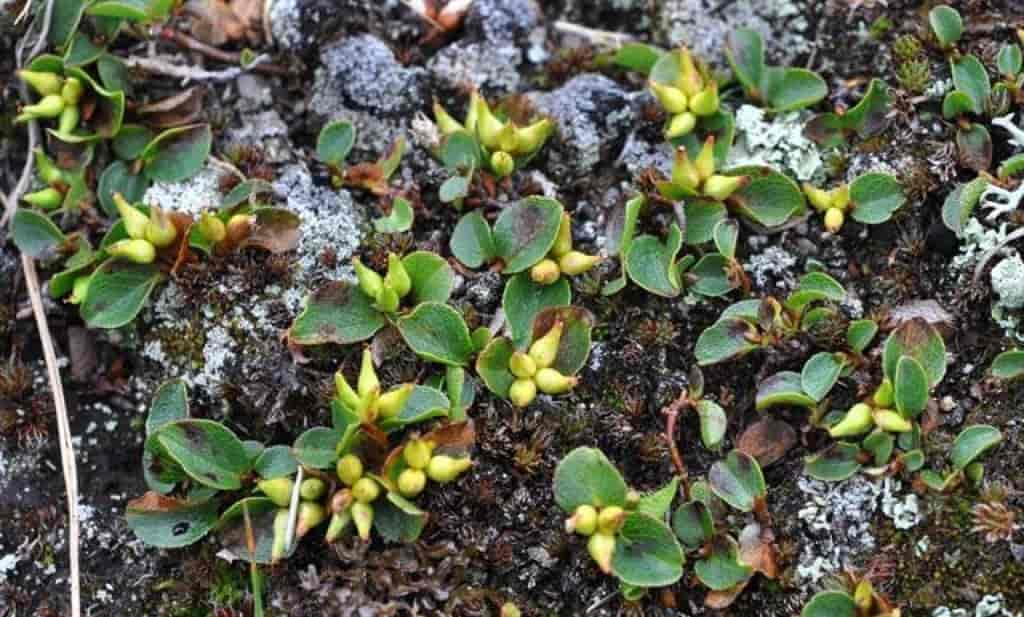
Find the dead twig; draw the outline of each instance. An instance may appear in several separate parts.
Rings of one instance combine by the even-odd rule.
[[[122,59],[126,66],[143,70],[151,73],[169,76],[182,80],[182,86],[194,81],[230,81],[242,74],[259,68],[269,61],[269,56],[264,54],[256,57],[246,68],[238,66],[216,71],[209,71],[199,67],[186,65],[180,65],[158,58],[151,58],[134,56]]]
[[[688,390],[684,389],[676,400],[675,400],[662,410],[662,414],[666,416],[666,425],[664,436],[670,451],[670,455],[682,485],[684,498],[688,500],[690,493],[690,487],[687,468],[683,460],[675,437],[677,421],[680,413],[693,405]]]
[[[171,27],[163,27],[160,32],[160,36],[166,40],[172,41],[184,48],[225,63],[237,65],[241,64],[241,54],[237,52],[231,52],[222,50],[202,42]],[[286,67],[268,62],[263,62],[257,65],[254,61],[249,68],[257,72],[285,76],[290,75],[291,71]]]

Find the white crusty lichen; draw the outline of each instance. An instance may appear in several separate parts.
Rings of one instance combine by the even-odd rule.
[[[1024,617],[1024,613],[1012,611],[1006,607],[1005,600],[1001,593],[985,595],[974,608],[973,613],[967,609],[961,608],[950,609],[946,606],[935,608],[932,613],[932,617]]]
[[[798,516],[805,524],[809,541],[804,543],[797,567],[797,576],[801,581],[816,582],[848,565],[855,563],[860,555],[872,551],[876,543],[871,531],[872,520],[878,508],[878,498],[882,491],[882,485],[858,476],[839,483],[827,483],[802,476],[798,481],[798,488],[810,498],[798,512]]]
[[[1014,113],[1012,113],[992,119],[992,124],[1006,130],[1010,135],[1009,144],[1018,149],[1024,149],[1024,130],[1013,123]]]
[[[795,112],[775,115],[769,120],[765,120],[765,110],[751,105],[743,105],[736,111],[736,140],[729,156],[729,166],[756,164],[782,168],[795,176],[798,180],[819,183],[823,180],[823,165],[820,153],[816,145],[804,135],[805,113]]]
[[[1016,254],[1003,259],[994,266],[990,275],[992,288],[998,297],[997,304],[1005,309],[1019,309],[1024,307],[1024,264],[1019,255]]]
[[[920,523],[923,518],[919,505],[918,495],[912,493],[902,496],[897,493],[901,487],[900,481],[887,478],[883,482],[881,496],[881,507],[883,514],[892,519],[895,527],[902,530],[909,529]]]

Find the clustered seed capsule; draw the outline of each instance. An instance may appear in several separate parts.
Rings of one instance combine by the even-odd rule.
[[[686,135],[693,131],[701,117],[710,116],[718,112],[720,105],[717,83],[702,64],[698,67],[697,63],[688,49],[684,47],[679,50],[679,71],[672,82],[659,82],[652,79],[648,83],[652,93],[670,117],[665,127],[665,135],[667,139],[675,139]]]
[[[526,126],[519,127],[512,120],[499,118],[477,91],[473,91],[470,99],[465,120],[461,123],[454,119],[439,103],[435,102],[433,107],[435,122],[442,136],[446,137],[458,131],[467,131],[475,136],[485,153],[484,160],[492,173],[501,178],[509,175],[537,152],[543,145],[553,131],[554,125],[551,120],[544,118]]]
[[[715,151],[715,137],[712,135],[707,138],[696,158],[691,160],[686,148],[682,146],[677,148],[671,173],[671,183],[691,194],[703,196],[718,201],[724,201],[749,183],[750,179],[746,176],[729,176],[716,173]]]
[[[363,422],[375,423],[378,418],[392,418],[399,415],[415,389],[415,384],[409,383],[400,385],[382,394],[380,383],[373,364],[372,352],[367,347],[363,352],[360,372],[358,377],[356,389],[352,388],[341,371],[335,372],[336,400],[346,408],[358,415]]]
[[[564,327],[563,321],[555,322],[547,333],[532,343],[527,353],[516,350],[509,359],[509,370],[516,377],[509,389],[509,399],[516,407],[526,407],[534,400],[538,391],[551,395],[566,393],[577,384],[577,377],[564,375],[552,367],[556,358]]]
[[[848,184],[843,184],[830,190],[819,189],[808,183],[803,183],[803,190],[814,208],[819,211],[824,213],[824,227],[831,233],[837,233],[845,222],[845,213],[851,209],[850,189]]]
[[[584,273],[589,270],[601,260],[601,256],[585,254],[579,251],[573,250],[571,232],[571,219],[568,213],[563,213],[556,239],[547,256],[541,260],[531,268],[530,273],[531,279],[541,285],[549,285],[555,283],[563,273],[572,276]]]
[[[611,561],[616,542],[615,535],[621,527],[627,513],[621,506],[606,506],[600,509],[590,504],[581,504],[565,522],[565,530],[569,533],[576,533],[589,537],[587,546],[589,554],[603,572],[611,573]]]
[[[61,135],[71,135],[78,126],[81,116],[79,103],[84,93],[84,86],[78,77],[62,77],[56,73],[43,71],[20,70],[17,74],[21,80],[30,86],[41,97],[36,103],[24,106],[14,122],[19,123],[42,119],[57,119],[57,133]]]
[[[401,259],[393,253],[389,253],[387,271],[383,277],[372,269],[364,265],[358,257],[353,259],[353,264],[361,291],[374,301],[374,305],[380,312],[391,313],[398,311],[401,299],[411,292],[411,279]]]
[[[893,397],[893,388],[891,382],[887,377],[867,401],[861,402],[853,405],[839,422],[829,427],[828,431],[831,437],[838,438],[856,437],[867,433],[876,427],[888,433],[899,433],[908,432],[913,429],[913,424],[910,420],[891,408],[894,402]]]

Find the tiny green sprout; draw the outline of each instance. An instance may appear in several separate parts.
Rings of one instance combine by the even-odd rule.
[[[336,372],[334,377],[336,394],[335,400],[348,411],[355,414],[364,423],[375,424],[379,419],[384,420],[393,419],[400,414],[409,400],[416,386],[411,383],[402,384],[382,393],[382,388],[373,363],[372,351],[368,347],[363,350],[360,369],[355,390],[349,383],[341,371]]]
[[[383,313],[393,313],[398,310],[401,299],[407,296],[411,290],[411,279],[402,261],[397,255],[390,253],[388,257],[388,264],[386,273],[384,277],[363,264],[358,257],[353,259],[353,264],[361,290],[369,297],[375,301],[375,307]]]
[[[91,279],[91,276],[78,276],[73,283],[72,294],[68,297],[67,302],[78,305],[86,299]]]
[[[702,196],[717,201],[725,201],[734,193],[748,184],[751,178],[745,176],[729,176],[717,174],[714,151],[715,145],[715,135],[710,135],[695,158],[691,160],[685,146],[679,146],[676,151],[669,183],[659,183],[659,191],[666,197],[671,199],[681,196]]]

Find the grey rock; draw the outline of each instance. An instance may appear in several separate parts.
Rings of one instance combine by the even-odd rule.
[[[629,172],[632,177],[649,168],[655,169],[668,176],[671,172],[673,152],[671,144],[664,142],[652,143],[632,134],[627,139],[619,156],[619,161]]]
[[[294,150],[288,136],[288,127],[275,109],[250,115],[241,114],[241,126],[230,128],[226,133],[224,139],[228,148],[241,146],[258,147],[263,154],[265,162],[277,164],[294,160],[295,155]]]
[[[524,38],[539,23],[541,12],[535,0],[475,0],[465,18],[465,28],[468,39],[482,39],[494,42],[511,42]]]
[[[454,90],[460,89],[467,84],[471,84],[479,89],[486,95],[511,93],[519,88],[520,78],[517,67],[522,60],[522,54],[516,46],[509,44],[492,45],[486,42],[465,44],[456,42],[439,51],[430,61],[427,68],[433,78],[449,89]]]
[[[269,106],[273,104],[273,96],[270,83],[265,77],[252,73],[244,73],[237,78],[235,84],[240,97],[239,106],[244,109],[257,109]]]
[[[531,93],[527,95],[537,111],[549,116],[556,122],[558,133],[540,153],[548,153],[549,164],[547,172],[549,176],[576,180],[590,174],[601,158],[602,149],[614,146],[637,121],[637,112],[628,94],[618,84],[604,76],[590,73],[577,76],[556,90],[545,93]]]
[[[316,72],[310,109],[322,115],[330,115],[331,111],[342,106],[391,116],[410,113],[421,107],[425,98],[423,79],[426,73],[421,68],[401,66],[389,47],[374,36],[366,34],[352,37],[323,49],[320,57],[321,65]]]

